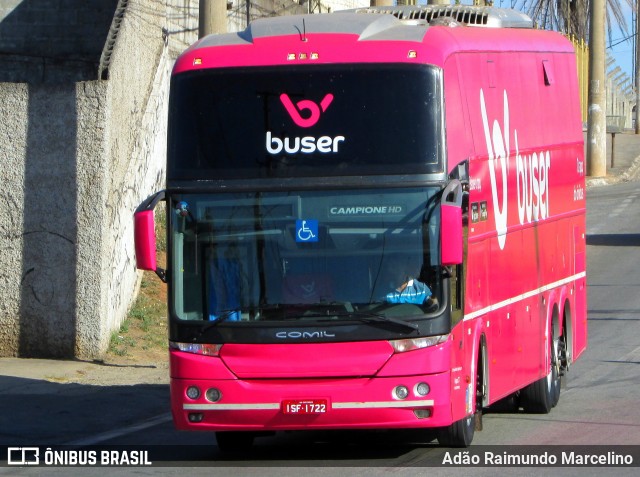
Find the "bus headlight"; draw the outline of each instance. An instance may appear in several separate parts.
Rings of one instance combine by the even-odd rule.
[[[187,397],[193,400],[195,400],[199,398],[201,393],[200,389],[196,386],[189,386],[186,391],[186,393]]]
[[[409,394],[409,389],[405,386],[402,385],[395,387],[392,393],[395,398],[398,399],[403,400],[407,398]]]
[[[428,395],[430,391],[430,386],[426,383],[422,382],[417,384],[414,389],[414,393],[419,396],[424,396]]]
[[[212,402],[216,402],[220,400],[222,396],[220,391],[218,389],[214,388],[209,388],[205,393],[205,397],[208,401]]]
[[[395,353],[401,353],[409,351],[431,347],[445,342],[449,338],[449,334],[441,335],[417,338],[413,339],[407,339],[393,340],[389,342],[393,348]]]
[[[202,355],[207,356],[213,356],[217,357],[223,345],[221,344],[211,344],[189,343],[185,343],[179,342],[169,341],[169,345],[170,349],[178,350],[184,352]]]

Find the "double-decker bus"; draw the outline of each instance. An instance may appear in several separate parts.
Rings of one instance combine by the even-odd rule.
[[[168,283],[169,335],[172,412],[177,429],[215,431],[220,449],[246,448],[261,433],[281,430],[430,428],[444,446],[468,446],[481,423],[482,409],[514,395],[525,411],[547,413],[559,400],[561,378],[586,347],[585,173],[576,64],[572,45],[559,34],[533,29],[531,19],[517,12],[489,7],[430,6],[368,9],[328,14],[277,17],[255,21],[243,32],[204,37],[179,57],[173,70],[170,95],[166,189],[145,201],[135,214],[137,267],[155,271]],[[168,253],[166,271],[156,264],[153,208],[160,199],[167,203]]]

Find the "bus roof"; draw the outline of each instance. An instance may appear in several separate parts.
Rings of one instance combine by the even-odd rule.
[[[173,74],[191,70],[213,68],[344,63],[398,62],[441,65],[454,52],[524,51],[574,52],[572,44],[558,33],[527,28],[526,16],[512,10],[464,6],[456,10],[450,6],[440,7],[440,12],[464,12],[459,14],[434,16],[432,6],[366,9],[327,14],[282,16],[255,20],[242,32],[208,36],[200,40],[178,58]],[[433,26],[435,18],[446,19],[445,26]],[[470,10],[479,12],[474,16],[464,13]]]

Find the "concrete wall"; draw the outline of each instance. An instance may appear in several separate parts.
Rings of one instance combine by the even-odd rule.
[[[23,82],[80,81],[94,78],[96,70],[113,15],[118,0],[92,0],[88,1],[68,0],[0,0],[0,77],[0,81]]]
[[[117,330],[134,298],[139,281],[133,249],[132,213],[143,198],[163,187],[165,153],[168,83],[173,59],[169,51],[180,51],[197,37],[184,26],[182,35],[167,35],[168,27],[194,21],[190,13],[176,11],[187,0],[121,0],[117,6],[112,0],[111,31],[99,20],[92,31],[107,48],[98,50],[88,61],[94,66],[63,75],[50,69],[36,70],[15,62],[4,82],[19,78],[22,82],[0,83],[0,278],[0,355],[39,357],[100,357],[106,350],[112,331]],[[29,19],[35,5],[70,8],[109,3],[62,0],[0,0],[0,18],[18,24]],[[39,25],[33,23],[23,34],[32,35]],[[64,54],[63,50],[52,49],[50,54]],[[0,31],[10,31],[0,21]],[[24,64],[29,64],[29,55],[24,55]],[[92,36],[86,43],[99,42]],[[61,11],[57,18],[67,18]],[[21,49],[16,47],[16,59]]]
[[[0,0],[0,51],[7,53],[0,58],[0,356],[99,358],[106,350],[112,332],[119,328],[137,292],[140,275],[135,269],[132,212],[145,197],[164,187],[168,95],[170,72],[175,57],[197,38],[198,0]],[[307,11],[291,0],[264,0],[254,5],[252,18]],[[228,11],[229,32],[244,28],[244,22],[234,27],[234,8]],[[368,2],[341,0],[345,7],[357,6]]]
[[[249,17],[251,21],[261,17],[314,13],[326,13],[334,11],[356,8],[365,7],[370,5],[370,0],[308,0],[304,1],[280,0],[254,0],[250,5]],[[245,30],[247,24],[247,17],[246,0],[230,0],[228,9],[227,22],[229,32]]]
[[[133,212],[143,199],[152,193],[164,188],[164,175],[166,156],[166,134],[168,97],[170,72],[173,62],[163,38],[162,28],[153,19],[165,18],[165,5],[161,2],[138,2],[130,2],[119,33],[119,40],[115,46],[109,71],[108,90],[109,96],[109,129],[108,144],[110,165],[106,187],[105,210],[104,263],[102,267],[105,290],[103,309],[118,317],[124,317],[131,303],[132,291],[137,289],[138,277],[135,267],[135,255],[133,245]],[[117,323],[106,322],[110,329]],[[110,333],[106,329],[103,336],[108,337]]]
[[[99,199],[107,159],[101,132],[106,130],[106,109],[99,106],[106,93],[105,83],[27,84],[3,84],[0,88],[0,180],[2,186],[0,193],[0,240],[0,355],[67,357],[79,354],[84,355],[97,335],[100,313],[85,303],[94,301],[101,285],[94,282],[96,275],[94,244],[100,244],[102,208],[87,207],[87,203]],[[87,328],[82,327],[83,318],[89,318]],[[77,312],[81,309],[92,312],[84,316]],[[83,289],[92,292],[82,294]]]

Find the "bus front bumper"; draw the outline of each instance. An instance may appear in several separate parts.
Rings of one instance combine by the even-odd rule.
[[[355,429],[379,429],[438,427],[451,424],[450,375],[446,372],[431,375],[398,377],[246,380],[232,379],[171,379],[172,411],[176,427],[181,430],[206,430],[215,431],[248,430]]]

